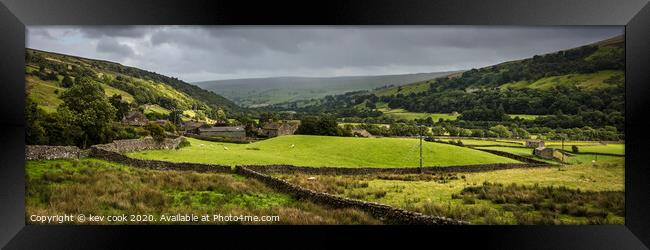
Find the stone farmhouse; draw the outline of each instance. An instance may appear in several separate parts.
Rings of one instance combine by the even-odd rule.
[[[534,148],[545,147],[545,144],[543,140],[526,140],[525,142],[525,146],[530,148]]]
[[[128,113],[122,118],[122,123],[133,126],[144,126],[149,122],[142,112],[137,111],[133,111]]]
[[[273,137],[285,135],[290,135],[294,134],[299,127],[300,123],[296,121],[282,121],[278,122],[268,122],[262,126],[262,127],[259,131],[260,135],[268,137]]]
[[[200,127],[196,129],[197,135],[204,137],[216,137],[229,139],[244,140],[246,139],[246,134],[244,126],[228,126],[226,127]]]

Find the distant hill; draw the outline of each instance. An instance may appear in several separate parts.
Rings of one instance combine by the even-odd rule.
[[[220,108],[227,113],[238,113],[246,111],[231,101],[211,91],[204,90],[197,86],[182,81],[176,78],[166,76],[156,73],[107,61],[91,59],[31,49],[26,49],[26,84],[28,97],[33,99],[41,108],[48,112],[54,112],[62,101],[57,97],[67,89],[77,78],[86,77],[100,84],[103,88],[107,96],[120,95],[124,101],[134,104],[148,113],[155,113],[162,116],[167,115],[172,109],[180,109],[185,113],[187,118],[194,118],[198,111],[200,118],[214,116]]]
[[[370,90],[381,87],[399,86],[424,80],[448,75],[455,72],[436,72],[432,73],[425,73],[390,75],[363,76],[325,77],[277,77],[222,80],[197,82],[193,83],[205,89],[214,91],[223,95],[240,105],[247,107],[257,107],[286,102],[301,100],[316,99],[331,95],[341,94],[346,92],[362,90]]]
[[[502,115],[491,116],[491,114],[522,114],[539,116],[561,114],[575,115],[577,124],[592,126],[614,125],[622,129],[624,109],[625,59],[625,44],[623,36],[617,36],[606,40],[574,48],[484,67],[427,79],[410,84],[364,91],[349,92],[306,102],[289,102],[274,105],[265,109],[277,111],[294,111],[300,113],[328,113],[342,117],[373,118],[383,116],[382,112],[389,110],[434,114],[443,114],[460,113],[462,120],[497,121],[504,119]]]

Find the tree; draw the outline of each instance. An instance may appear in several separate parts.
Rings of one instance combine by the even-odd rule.
[[[117,94],[115,94],[109,98],[109,101],[114,108],[116,109],[116,113],[115,118],[118,121],[128,113],[130,109],[130,104],[122,100],[122,96]]]
[[[512,132],[509,131],[508,128],[502,125],[497,125],[490,128],[491,133],[492,131],[497,137],[504,138],[508,138],[512,137]]]
[[[576,145],[572,145],[572,152],[575,153],[579,153],[579,149]]]
[[[29,98],[26,98],[25,108],[25,116],[26,126],[25,130],[26,136],[26,143],[30,145],[47,144],[46,132],[42,125],[44,118],[46,114],[42,109],[38,108],[37,104]]]
[[[158,142],[162,142],[163,141],[165,137],[164,130],[161,126],[153,122],[149,123],[144,127],[154,139],[154,140]]]
[[[298,134],[321,135],[338,136],[342,131],[338,130],[338,125],[335,118],[331,116],[309,116],[302,119],[299,127],[297,131]]]
[[[65,88],[69,88],[69,87],[73,86],[74,82],[66,73],[63,78],[61,84],[61,86]]]
[[[108,127],[109,123],[114,119],[116,110],[107,99],[101,86],[86,79],[81,79],[74,86],[70,88],[61,95],[63,102],[59,107],[57,113],[68,114],[69,112],[70,123],[79,127],[84,135],[76,143],[84,148],[89,145],[104,142],[105,138],[103,134]]]

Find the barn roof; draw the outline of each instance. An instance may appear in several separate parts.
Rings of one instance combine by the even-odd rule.
[[[201,127],[199,128],[199,132],[240,132],[245,131],[243,126],[229,126],[227,127],[213,127],[205,128]]]

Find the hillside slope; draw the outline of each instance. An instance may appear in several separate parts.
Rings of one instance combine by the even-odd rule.
[[[504,114],[533,115],[537,118],[542,117],[549,122],[543,126],[555,127],[588,126],[615,126],[621,130],[624,118],[624,95],[625,77],[624,68],[625,42],[622,36],[613,38],[580,47],[503,63],[427,80],[409,85],[399,86],[368,91],[349,92],[308,102],[297,102],[274,105],[267,109],[278,111],[295,111],[301,113],[327,113],[343,117],[356,117],[361,118],[385,116],[387,111],[397,110],[424,114],[449,114],[460,113],[459,119],[467,121],[503,121],[508,119]],[[564,118],[560,115],[573,115],[572,120]]]
[[[107,61],[97,60],[30,49],[26,49],[26,89],[28,97],[33,99],[39,106],[48,112],[54,112],[61,102],[58,96],[74,83],[76,78],[85,77],[100,84],[107,96],[120,95],[124,101],[144,109],[145,113],[157,113],[164,116],[174,109],[199,112],[208,117],[215,118],[216,114],[220,109],[230,113],[244,112],[244,110],[229,100],[215,93],[187,83],[175,78],[162,75],[152,72]]]
[[[364,76],[326,77],[278,77],[223,80],[198,82],[194,83],[203,88],[220,93],[240,105],[244,106],[257,107],[286,102],[316,98],[320,98],[330,95],[340,94],[351,91],[365,90],[369,90],[382,87],[397,86],[448,75],[454,72],[436,72],[432,73],[424,73],[392,75]]]

